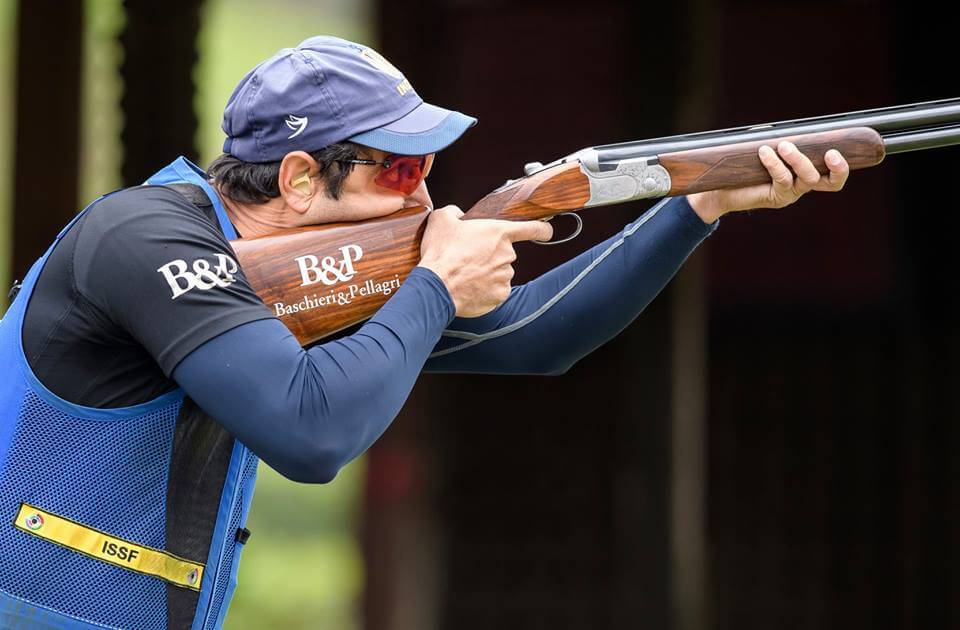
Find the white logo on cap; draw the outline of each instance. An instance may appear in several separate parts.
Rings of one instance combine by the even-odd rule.
[[[365,48],[359,53],[366,61],[379,70],[395,78],[399,79],[403,78],[402,73],[391,63],[384,57],[376,51],[370,48]]]
[[[308,117],[300,117],[290,114],[285,122],[288,128],[294,131],[287,139],[292,139],[298,136],[306,129],[308,122]]]
[[[360,56],[375,68],[396,79],[400,79],[400,81],[395,87],[399,94],[402,96],[413,90],[412,85],[395,66],[384,57],[376,51],[370,48],[365,48],[360,51]]]

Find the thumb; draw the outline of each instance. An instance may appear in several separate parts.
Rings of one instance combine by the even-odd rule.
[[[506,224],[504,232],[509,239],[514,242],[530,240],[543,241],[548,241],[552,238],[553,232],[553,228],[548,222],[535,220],[531,221],[521,221],[517,222],[509,221],[505,221]]]

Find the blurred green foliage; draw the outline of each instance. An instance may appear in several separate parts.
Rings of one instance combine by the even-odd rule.
[[[81,134],[77,210],[82,209],[101,194],[117,189],[122,185],[121,168],[123,153],[120,136],[124,121],[120,103],[123,85],[119,72],[123,57],[123,49],[118,39],[125,24],[125,13],[122,6],[123,0],[85,0],[83,44],[81,111]],[[158,156],[159,163],[163,156]]]

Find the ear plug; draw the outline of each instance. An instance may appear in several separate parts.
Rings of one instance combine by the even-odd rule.
[[[302,193],[307,194],[311,193],[310,178],[308,172],[304,172],[302,175],[291,181],[291,185]]]

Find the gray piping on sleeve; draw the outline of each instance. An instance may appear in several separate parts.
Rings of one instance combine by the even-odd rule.
[[[539,318],[568,293],[589,273],[616,249],[624,243],[625,238],[633,234],[659,211],[671,198],[667,198],[648,210],[635,225],[624,231],[619,238],[585,268],[567,285],[535,311],[523,318],[507,326],[483,334],[452,330],[445,330],[441,336],[468,340],[461,344],[432,353],[429,358],[435,358],[468,348],[479,343],[505,335],[525,326]]]

